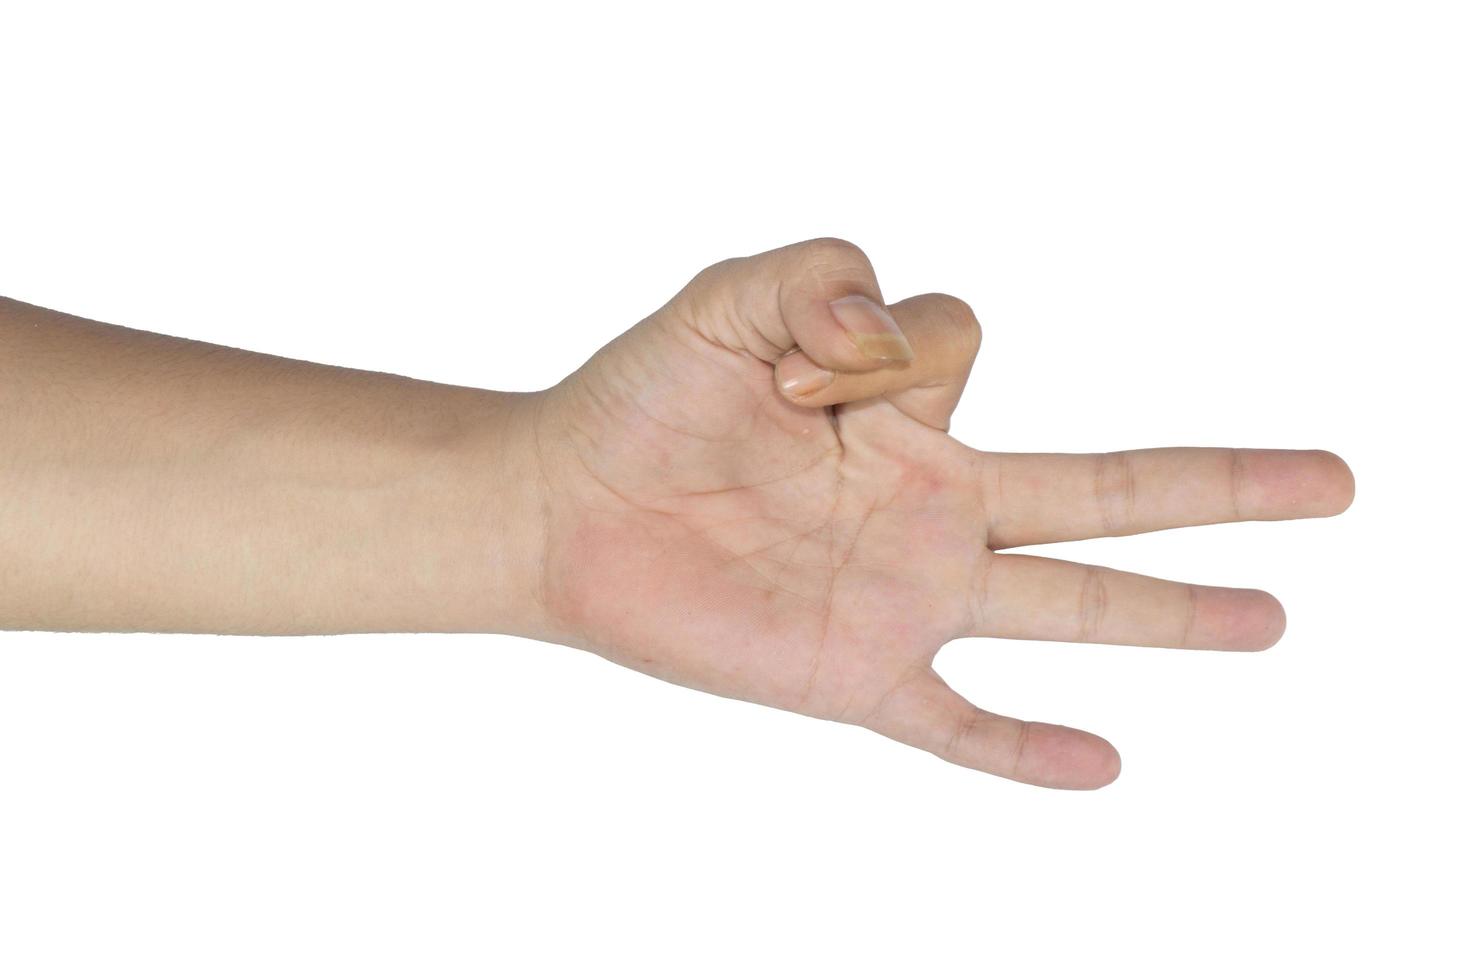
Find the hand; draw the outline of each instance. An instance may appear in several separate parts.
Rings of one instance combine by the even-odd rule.
[[[976,708],[947,686],[931,666],[940,646],[959,637],[987,636],[1225,650],[1263,650],[1285,629],[1281,605],[1264,592],[1189,585],[1055,560],[1000,553],[1017,546],[1237,520],[1269,520],[1337,514],[1351,502],[1354,480],[1343,462],[1329,453],[1209,449],[1162,449],[1080,456],[983,453],[968,449],[945,432],[979,346],[980,329],[967,305],[946,295],[921,295],[885,307],[870,262],[848,242],[819,240],[715,265],[701,273],[667,305],[609,345],[541,401],[536,429],[549,521],[540,589],[557,637],[676,684],[866,727],[964,766],[1044,786],[1093,789],[1116,778],[1121,761],[1109,742],[1080,730],[1004,717]]]

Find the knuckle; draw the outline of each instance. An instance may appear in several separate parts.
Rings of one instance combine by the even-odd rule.
[[[948,294],[934,293],[924,297],[950,328],[950,333],[960,352],[966,354],[971,358],[978,354],[982,341],[982,328],[970,304],[959,298]]]
[[[849,241],[833,237],[821,237],[801,243],[794,247],[799,253],[801,266],[822,280],[852,281],[871,282],[874,277],[872,264],[861,248]]]
[[[699,329],[700,323],[716,331],[733,330],[743,320],[740,315],[745,291],[740,284],[747,274],[750,260],[744,257],[732,257],[714,263],[701,270],[666,304],[664,311],[672,314],[675,320]]]
[[[1229,450],[1229,497],[1232,515],[1235,520],[1243,520],[1245,516],[1242,509],[1241,500],[1242,489],[1245,481],[1245,456],[1239,448]]]
[[[737,257],[730,257],[714,263],[701,270],[692,278],[685,291],[701,289],[706,289],[718,283],[726,281],[744,259]]]
[[[968,711],[956,720],[951,728],[945,744],[939,755],[943,758],[959,762],[971,754],[970,745],[977,736],[977,731],[982,715],[977,711]]]
[[[1185,599],[1185,616],[1179,643],[1179,649],[1191,649],[1195,626],[1198,617],[1199,591],[1198,587],[1192,584],[1187,584]]]
[[[1107,535],[1126,534],[1135,522],[1137,489],[1134,459],[1130,451],[1098,454],[1095,466],[1093,494],[1100,522]]]
[[[1033,726],[1032,722],[1022,721],[1015,726],[1014,737],[1014,742],[1009,760],[1009,770],[1004,774],[1011,778],[1017,778],[1025,769],[1025,758]]]
[[[1109,600],[1104,570],[1095,566],[1087,566],[1079,594],[1077,613],[1077,636],[1079,642],[1092,642],[1098,637],[1108,608]]]

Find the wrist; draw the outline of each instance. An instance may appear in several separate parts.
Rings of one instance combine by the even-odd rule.
[[[456,390],[443,433],[429,437],[421,449],[430,477],[420,498],[420,525],[427,533],[406,538],[406,568],[419,570],[423,630],[512,634],[536,638],[554,638],[545,613],[543,571],[550,510],[536,434],[544,394]]]

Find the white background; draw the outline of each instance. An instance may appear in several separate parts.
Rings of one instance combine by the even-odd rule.
[[[823,234],[852,238],[871,254],[889,298],[938,289],[970,299],[986,328],[985,350],[954,432],[982,448],[1078,451],[1179,444],[1333,448],[1356,468],[1357,505],[1336,521],[1209,528],[1041,550],[1169,577],[1272,589],[1292,617],[1284,642],[1267,654],[1215,654],[985,641],[957,642],[939,660],[950,681],[987,708],[1097,730],[1123,751],[1122,779],[1096,794],[1048,792],[970,773],[864,732],[667,687],[582,653],[503,637],[392,636],[309,639],[0,635],[0,973],[7,977],[1464,976],[1467,968],[1465,373],[1467,314],[1467,33],[1457,4],[603,4],[99,5],[6,3],[0,18],[0,293],[99,319],[288,355],[492,388],[549,386],[712,261]]]

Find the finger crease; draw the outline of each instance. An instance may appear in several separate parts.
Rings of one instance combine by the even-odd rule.
[[[1179,646],[1183,649],[1191,649],[1191,640],[1197,617],[1199,596],[1197,586],[1191,584],[1186,586],[1187,593],[1186,618]]]
[[[1078,627],[1077,634],[1080,642],[1092,642],[1099,634],[1099,629],[1109,601],[1102,568],[1094,566],[1088,566],[1079,596],[1078,611]]]

